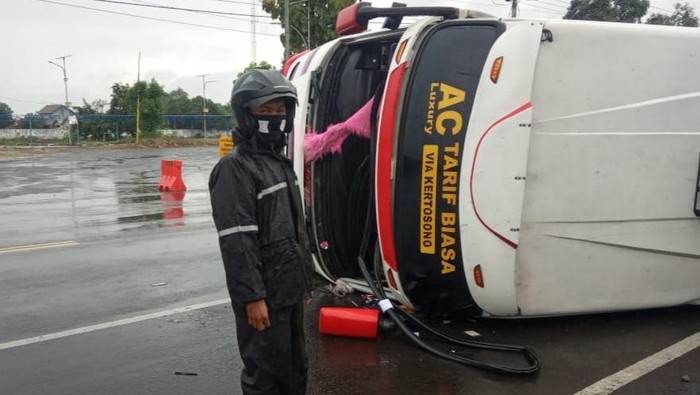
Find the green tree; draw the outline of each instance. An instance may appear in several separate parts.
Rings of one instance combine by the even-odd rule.
[[[83,106],[77,106],[73,107],[74,111],[79,115],[87,115],[100,114],[104,114],[104,108],[107,103],[103,100],[100,99],[94,100],[89,104],[83,97]]]
[[[39,116],[35,113],[26,113],[17,123],[16,127],[20,129],[29,129],[29,118],[32,118],[31,124],[33,129],[38,129],[47,128],[48,126],[43,120],[43,118]]]
[[[228,115],[232,115],[232,111],[227,103],[226,105],[213,102],[209,99],[206,99],[206,107],[208,111],[207,116]],[[210,129],[226,130],[231,128],[230,122],[219,120],[211,120],[207,120],[207,128]],[[202,96],[197,96],[191,99],[193,103],[198,106],[198,110],[197,114],[201,114],[202,106]],[[203,123],[198,121],[197,126],[203,128]]]
[[[127,93],[130,88],[129,84],[116,83],[112,85],[112,91],[111,96],[110,107],[108,111],[109,114],[120,115],[128,115],[129,113],[127,99]]]
[[[110,139],[114,137],[112,130],[116,128],[113,121],[97,120],[92,119],[90,120],[80,119],[80,131],[82,136],[89,136],[92,138],[105,141],[109,135]],[[107,104],[107,102],[103,100],[93,100],[90,104],[83,98],[83,105],[72,107],[78,116],[90,115],[99,115],[104,114],[104,108]]]
[[[78,115],[89,115],[96,114],[97,112],[83,97],[82,102],[83,100],[83,105],[81,106],[74,106],[73,109],[76,113]]]
[[[131,87],[127,93],[127,104],[131,114],[136,114],[137,94],[140,96],[140,123],[140,127],[141,131],[145,137],[157,135],[157,130],[162,124],[164,112],[163,109],[163,99],[166,94],[162,86],[153,78],[149,83],[142,81]]]
[[[314,48],[337,37],[335,30],[336,17],[339,11],[353,4],[354,0],[307,0],[290,6],[289,18],[290,26],[290,55]],[[262,0],[263,9],[271,15],[273,19],[279,19],[284,29],[284,0]],[[280,35],[281,43],[285,43],[284,33]],[[306,14],[310,15],[309,19]]]
[[[220,104],[214,102],[210,99],[206,99],[206,106],[208,115],[226,115],[230,113],[225,109],[229,106]],[[191,99],[192,105],[196,110],[190,114],[195,114],[202,115],[202,96],[196,96]]]
[[[188,93],[181,88],[178,88],[166,94],[163,99],[163,107],[166,115],[202,115],[203,100],[202,96],[197,96],[190,98]],[[224,105],[216,103],[209,99],[206,99],[207,115],[232,115],[228,105]],[[194,122],[187,120],[182,121],[174,120],[169,123],[168,127],[174,129],[193,127],[199,129],[203,128],[203,122],[201,119]],[[207,123],[208,128],[225,129],[229,127],[225,121],[217,120],[208,120]]]
[[[275,67],[263,60],[259,63],[253,61],[242,71],[238,73],[236,78],[238,78],[249,71],[255,69],[263,69],[267,70],[271,69],[275,69]]]
[[[12,114],[13,112],[9,105],[3,102],[0,102],[0,128],[3,128],[13,124]]]
[[[136,115],[137,93],[140,95],[141,117],[140,129],[144,134],[144,136],[153,136],[161,125],[164,112],[163,104],[166,94],[162,86],[153,79],[149,82],[141,81],[133,86],[127,84],[117,83],[113,84],[110,105],[109,114],[122,115]],[[135,125],[127,125],[133,129],[135,131]]]
[[[698,16],[695,15],[694,8],[687,3],[683,5],[677,2],[674,6],[674,12],[670,15],[659,13],[652,13],[647,20],[646,23],[651,24],[676,26],[697,27],[699,26]]]
[[[13,112],[9,105],[3,102],[0,102],[0,114],[12,114]]]
[[[566,14],[563,18],[568,19],[602,21],[615,22],[641,23],[641,19],[646,13],[649,7],[649,0],[572,0]]]
[[[136,115],[136,102],[137,86],[140,92],[141,110],[141,130],[144,136],[155,136],[158,128],[164,126],[175,129],[192,127],[200,130],[203,126],[202,120],[171,121],[168,125],[163,125],[163,115],[202,115],[202,96],[190,97],[188,93],[180,87],[168,93],[154,79],[147,83],[142,81],[135,85],[116,83],[112,85],[112,91],[110,105],[108,113],[118,115]],[[208,115],[233,115],[228,104],[219,104],[207,99],[206,104]],[[223,130],[231,128],[227,121],[217,120],[207,120],[207,128],[215,128]],[[135,121],[120,123],[126,132],[135,132]],[[87,111],[96,106],[85,104],[80,111]],[[260,66],[264,68],[273,67],[265,62],[261,62]]]
[[[193,99],[190,99],[189,94],[179,87],[177,89],[165,94],[163,102],[163,108],[165,113],[171,115],[180,115],[201,114],[201,103],[198,107],[194,102]]]

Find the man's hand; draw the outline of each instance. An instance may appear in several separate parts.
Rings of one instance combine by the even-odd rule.
[[[247,303],[246,307],[248,318],[249,324],[258,331],[262,331],[267,328],[271,326],[268,314],[268,309],[264,298],[259,300]]]

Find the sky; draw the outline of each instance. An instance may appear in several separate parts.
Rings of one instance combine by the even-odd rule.
[[[140,80],[156,79],[168,92],[181,87],[192,97],[203,94],[202,74],[206,83],[206,97],[218,103],[228,103],[233,80],[251,61],[265,61],[280,68],[284,49],[278,36],[283,32],[279,24],[263,11],[258,0],[0,0],[0,35],[3,39],[0,60],[0,101],[9,105],[16,115],[39,111],[44,105],[65,103],[63,70],[49,61],[63,65],[61,56],[71,55],[65,59],[69,101],[74,105],[82,105],[83,99],[90,103],[99,99],[109,102],[113,83],[134,84],[137,79],[140,52]],[[409,6],[445,5],[478,10],[502,17],[510,14],[510,3],[503,0],[444,1],[404,0]],[[569,4],[568,0],[520,0],[518,18],[561,18]],[[674,0],[651,0],[650,12],[670,13],[673,9]],[[226,13],[214,15],[205,13],[140,6],[135,4],[185,8]],[[389,6],[391,1],[375,0],[373,6]],[[689,4],[700,12],[700,0],[690,0]],[[252,34],[251,19],[255,20],[256,35]],[[304,7],[303,1],[291,7]]]

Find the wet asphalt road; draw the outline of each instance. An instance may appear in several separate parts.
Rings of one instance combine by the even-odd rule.
[[[162,150],[107,150],[75,149],[67,153],[30,158],[0,161],[0,394],[241,394],[238,382],[241,364],[237,354],[232,312],[226,301],[225,283],[206,191],[207,175],[217,159],[217,147]],[[405,338],[392,333],[375,340],[337,338],[318,335],[318,310],[321,306],[348,305],[350,300],[336,298],[319,290],[306,314],[307,340],[311,365],[309,394],[573,394],[700,331],[700,306],[602,315],[524,320],[493,320],[435,325],[455,335],[474,329],[483,335],[480,340],[524,344],[536,350],[543,368],[534,377],[509,377],[468,368],[435,358],[409,344]],[[618,389],[614,394],[700,394],[700,347],[685,354]],[[187,191],[179,202],[176,196],[157,193],[161,159],[182,159]],[[489,353],[476,353],[437,343],[444,351],[514,363],[520,360]],[[42,341],[36,337],[74,330],[70,335]],[[61,245],[6,249],[51,242],[65,242]]]

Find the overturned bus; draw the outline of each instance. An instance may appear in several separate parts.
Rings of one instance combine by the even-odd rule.
[[[700,303],[700,30],[691,28],[558,20],[506,19],[454,8],[375,8],[359,2],[338,15],[338,30],[342,37],[290,60],[286,71],[298,89],[300,104],[289,149],[303,188],[317,271],[330,280],[359,277],[357,255],[376,256],[378,274],[397,300],[433,315],[544,316],[625,310]],[[360,111],[370,126],[370,133],[346,133],[314,162],[305,161],[304,138],[325,133]],[[386,17],[385,30],[365,31],[368,19]],[[426,16],[402,28],[402,16]],[[361,250],[368,238],[377,252]]]

